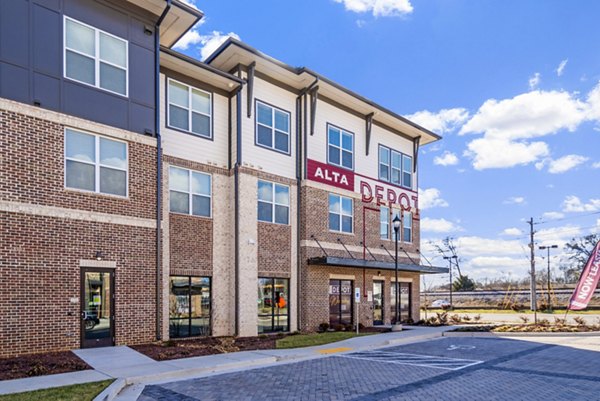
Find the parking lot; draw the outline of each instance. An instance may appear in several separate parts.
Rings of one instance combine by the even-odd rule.
[[[387,400],[600,400],[600,337],[546,337],[535,340],[489,338],[447,337],[425,342],[358,352],[351,352],[299,362],[181,381],[147,386],[138,401],[165,400],[190,401],[197,400],[308,400],[349,400],[364,401]]]

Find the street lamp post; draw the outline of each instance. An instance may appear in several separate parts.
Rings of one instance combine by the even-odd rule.
[[[551,304],[550,289],[550,249],[553,248],[558,248],[558,245],[550,245],[548,246],[539,246],[539,249],[542,250],[546,249],[547,251],[547,305],[549,310],[552,310]]]
[[[395,292],[395,322],[392,326],[392,331],[402,331],[402,326],[400,323],[400,309],[399,296],[400,288],[398,278],[398,244],[399,232],[401,224],[401,220],[397,214],[392,221],[395,234],[395,283],[396,287]]]
[[[457,255],[454,255],[449,257],[445,256],[443,258],[449,262],[449,283],[450,285],[449,290],[450,306],[452,309],[453,305],[453,293],[452,266],[452,259],[457,259]]]

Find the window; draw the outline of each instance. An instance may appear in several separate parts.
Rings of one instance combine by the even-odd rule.
[[[258,278],[258,333],[275,332],[280,331],[289,332],[289,280],[281,278]]]
[[[412,157],[380,145],[379,148],[379,179],[383,181],[389,182],[395,185],[412,189]]]
[[[197,216],[211,217],[211,175],[176,167],[170,167],[169,172],[170,206],[170,211],[178,213],[189,214]]]
[[[347,325],[353,323],[353,281],[347,280],[329,280],[329,302],[330,324],[331,326],[338,325]]]
[[[212,106],[211,94],[173,80],[169,78],[168,83],[168,126],[174,128],[178,129],[200,136],[208,138],[212,138],[211,120]]]
[[[115,93],[125,96],[128,96],[128,42],[120,38],[67,17],[64,18],[64,74],[67,78]]]
[[[288,154],[290,153],[290,113],[276,108],[258,101],[256,103],[256,144],[281,152]]]
[[[210,277],[171,276],[170,281],[169,308],[169,333],[172,338],[180,337],[199,336],[210,336],[211,299],[211,286]]]
[[[347,233],[353,233],[353,199],[337,195],[329,194],[329,230]]]
[[[352,170],[353,168],[353,134],[331,125],[328,125],[328,163]]]
[[[258,220],[261,221],[282,224],[289,224],[289,187],[282,185],[260,180],[258,182]]]
[[[127,156],[127,143],[113,140],[103,137],[76,131],[69,129],[65,129],[65,187],[112,195],[127,196],[128,165]]]
[[[412,318],[412,305],[411,303],[412,283],[404,282],[400,282],[399,303],[400,307],[398,312],[399,312],[401,322],[405,322]],[[398,285],[396,282],[392,282],[390,287],[391,291],[390,307],[391,323],[394,324],[396,320],[396,293]]]
[[[403,242],[412,242],[412,213],[408,212],[404,212],[403,215]]]
[[[382,206],[380,210],[380,238],[383,239],[389,239],[389,224],[390,226],[389,220],[390,214],[389,209],[388,207],[384,207]]]

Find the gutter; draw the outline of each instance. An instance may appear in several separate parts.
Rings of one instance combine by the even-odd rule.
[[[242,161],[241,124],[242,98],[242,91],[243,85],[240,86],[235,95],[236,97],[236,161],[234,165],[234,206],[235,210],[234,215],[234,243],[235,248],[234,252],[235,268],[235,323],[235,337],[239,336],[240,328],[239,310],[240,310],[239,300],[240,298],[239,293],[240,259],[239,252],[240,240],[239,229],[240,225],[239,208],[240,203],[239,188],[239,168],[241,165]],[[241,70],[238,70],[239,77],[241,80]]]
[[[156,166],[157,170],[156,175],[156,274],[156,341],[161,340],[162,305],[160,301],[162,293],[162,143],[160,131],[160,26],[169,11],[171,7],[171,0],[166,0],[166,6],[155,25],[155,37],[154,35],[155,54],[155,136],[157,141],[156,154],[157,159]]]

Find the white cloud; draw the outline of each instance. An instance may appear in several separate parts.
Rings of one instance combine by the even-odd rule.
[[[232,32],[227,34],[217,31],[213,31],[205,35],[201,35],[198,28],[205,21],[203,20],[184,35],[174,46],[175,49],[183,51],[186,50],[195,45],[199,45],[199,52],[202,60],[204,60],[218,48],[223,43],[230,37],[240,40],[240,38],[236,33]]]
[[[441,198],[441,192],[436,188],[430,188],[423,190],[420,187],[418,190],[419,209],[423,210],[435,207],[448,207],[449,205],[447,201]]]
[[[482,138],[476,139],[467,144],[467,149],[464,153],[465,156],[472,158],[472,165],[477,170],[482,170],[492,168],[504,168],[513,167],[519,165],[526,165],[548,155],[550,150],[545,142],[514,142],[509,140],[499,139],[493,139],[485,136]]]
[[[458,158],[454,153],[447,151],[445,151],[442,156],[436,156],[433,161],[435,165],[448,166],[455,165],[459,163],[459,159]]]
[[[562,213],[552,211],[554,212],[546,212],[542,214],[542,218],[548,220],[554,220],[563,218],[565,215]]]
[[[356,24],[358,28],[361,28],[365,26],[367,22],[365,20],[359,19],[357,21],[356,19]]]
[[[422,218],[420,224],[420,230],[426,232],[447,233],[460,231],[464,230],[461,227],[450,221],[443,218],[437,219],[427,218]]]
[[[568,62],[568,59],[565,59],[561,61],[556,70],[556,74],[560,77],[563,73],[566,66]]]
[[[382,17],[391,16],[400,16],[412,13],[413,7],[410,0],[333,0],[337,3],[343,3],[346,10],[358,13],[362,13],[371,12],[375,17],[384,16]]]
[[[508,228],[503,230],[501,234],[501,235],[512,236],[519,236],[523,234],[523,232],[521,229],[513,227],[514,228]]]
[[[473,236],[457,238],[456,243],[461,256],[470,257],[474,257],[484,255],[507,256],[521,256],[523,253],[522,244],[516,240],[509,240],[491,239]]]
[[[419,111],[413,114],[405,116],[406,118],[434,132],[441,134],[454,131],[460,126],[469,118],[469,114],[467,110],[463,108],[454,108],[450,109],[443,109],[435,113],[427,110]]]
[[[549,165],[548,172],[553,174],[557,174],[566,172],[589,160],[589,158],[584,156],[576,155],[567,155],[555,160],[552,160]]]
[[[592,168],[597,169],[599,169],[600,167],[600,162],[596,162],[592,164]]]
[[[503,201],[504,204],[526,204],[526,201],[524,197],[520,196],[515,196],[517,197],[511,197]]]
[[[590,199],[588,203],[584,203],[576,196],[570,195],[572,196],[567,196],[563,202],[563,212],[594,212],[600,210],[600,199]]]
[[[173,47],[178,50],[182,50],[182,51],[186,50],[191,46],[200,43],[202,37],[199,32],[195,27],[194,29],[190,30],[183,35],[176,43]]]
[[[200,10],[199,9],[196,4],[196,0],[180,0],[184,3],[198,10]]]
[[[566,226],[554,227],[546,229],[542,229],[536,232],[535,237],[537,245],[547,246],[552,245],[557,245],[561,248],[572,238],[582,234],[581,228],[579,226],[571,225],[564,225]]]
[[[529,78],[528,82],[530,90],[535,90],[538,86],[540,82],[541,78],[540,73],[536,72],[533,76]]]

